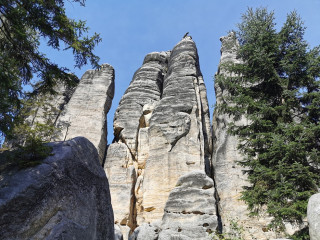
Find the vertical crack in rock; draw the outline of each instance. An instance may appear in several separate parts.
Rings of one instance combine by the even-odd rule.
[[[201,110],[202,130],[204,141],[204,147],[205,167],[206,174],[212,177],[211,174],[212,164],[211,160],[212,154],[212,136],[210,120],[210,115],[209,106],[207,98],[207,93],[203,78],[201,75],[198,79],[199,81],[199,91],[201,102],[200,100],[201,106]]]
[[[62,112],[57,122],[57,126],[61,129],[61,134],[56,140],[67,140],[77,136],[84,136],[90,140],[98,150],[101,164],[102,163],[107,144],[106,116],[110,108],[114,94],[114,71],[113,67],[107,64],[103,64],[99,70],[87,70],[82,77],[78,86],[72,96],[66,107]]]
[[[104,166],[106,172],[109,180],[112,198],[112,203],[114,208],[115,222],[120,228],[123,235],[124,239],[128,239],[129,233],[137,227],[137,220],[141,211],[141,201],[140,188],[143,182],[143,176],[146,158],[147,153],[142,149],[148,146],[148,144],[139,144],[149,140],[147,136],[150,118],[155,104],[160,100],[162,93],[163,78],[167,70],[168,57],[170,56],[170,52],[154,52],[147,55],[144,60],[142,67],[136,71],[130,84],[119,104],[114,117],[114,142],[109,146]]]
[[[170,52],[154,52],[147,55],[144,60],[142,67],[137,70],[134,75],[130,85],[121,99],[114,117],[114,129],[123,129],[120,131],[115,132],[115,139],[124,139],[133,155],[136,155],[136,141],[138,132],[139,120],[142,114],[142,109],[145,104],[156,102],[160,100],[162,89],[163,75],[165,74],[166,66]]]

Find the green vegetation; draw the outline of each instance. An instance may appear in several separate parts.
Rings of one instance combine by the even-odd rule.
[[[1,151],[0,158],[2,167],[18,165],[22,169],[39,163],[50,154],[51,148],[44,144],[52,138],[57,131],[54,127],[54,117],[49,115],[60,110],[53,110],[46,98],[51,95],[55,94],[55,86],[59,83],[70,87],[75,86],[78,79],[74,74],[70,74],[69,69],[59,66],[46,57],[44,53],[39,50],[40,42],[45,43],[54,50],[71,50],[74,56],[75,67],[80,68],[90,62],[93,67],[99,67],[98,63],[99,59],[93,52],[94,48],[101,40],[98,34],[87,37],[88,28],[84,21],[76,21],[65,16],[64,0],[9,0],[1,1],[0,8],[0,94],[1,98],[0,105],[0,144],[5,137],[13,151]],[[37,80],[32,93],[26,94],[23,90],[23,86],[31,84],[31,80]],[[33,122],[33,117],[38,109],[43,109],[42,122]],[[85,0],[72,0],[84,6]]]
[[[43,143],[42,139],[36,138],[31,138],[26,141],[25,146],[21,146],[21,145],[13,150],[5,149],[1,149],[0,154],[0,172],[4,172],[17,167],[20,169],[22,169],[35,166],[41,163],[42,160],[51,155],[52,149],[51,147]]]
[[[15,118],[15,125],[11,131],[11,136],[13,137],[13,141],[11,141],[13,147],[17,147],[24,144],[32,139],[37,141],[48,142],[52,139],[55,138],[59,131],[55,126],[55,122],[57,117],[61,110],[52,105],[51,102],[53,101],[54,95],[46,94],[38,94],[38,95],[21,101],[23,106],[20,110],[18,115]]]
[[[225,233],[221,233],[217,232],[213,237],[212,240],[243,240],[243,235],[244,231],[243,227],[238,224],[238,219],[234,220],[235,219],[231,219],[230,222],[230,229],[229,231]]]
[[[40,95],[22,101],[23,107],[20,109],[19,114],[15,119],[16,123],[11,132],[13,139],[12,141],[8,141],[10,148],[5,148],[0,153],[0,158],[2,158],[2,167],[14,167],[18,166],[20,169],[37,165],[44,159],[51,154],[52,149],[48,145],[44,144],[48,142],[60,131],[54,126],[55,117],[54,113],[58,113],[60,111],[54,108],[50,103],[47,95]],[[42,109],[41,122],[34,121],[34,117],[37,113],[38,109]]]
[[[77,77],[69,72],[67,68],[59,66],[46,57],[44,53],[39,50],[40,40],[47,43],[47,46],[57,50],[61,49],[66,50],[70,49],[73,53],[75,62],[75,67],[80,68],[89,62],[95,67],[99,67],[98,63],[99,59],[93,52],[94,47],[101,41],[99,35],[95,33],[92,37],[86,36],[88,29],[83,21],[77,21],[70,19],[66,16],[64,5],[65,0],[8,0],[6,1],[1,1],[0,8],[0,94],[1,98],[0,105],[0,137],[10,139],[13,127],[16,123],[16,118],[19,114],[20,110],[23,105],[22,101],[25,97],[23,90],[23,85],[28,84],[34,77],[38,77],[37,87],[33,93],[35,95],[39,93],[55,93],[54,88],[58,82],[71,86],[76,82]],[[72,1],[84,5],[85,0],[74,0]]]
[[[216,81],[222,89],[230,93],[226,100],[231,104],[224,103],[217,107],[219,111],[233,115],[236,120],[244,117],[249,120],[246,126],[238,126],[232,123],[229,127],[230,132],[239,136],[240,140],[239,148],[244,154],[244,160],[238,163],[250,169],[246,172],[251,183],[251,187],[246,187],[242,193],[242,198],[247,204],[253,215],[258,215],[262,206],[266,206],[267,213],[274,217],[270,227],[278,231],[284,231],[283,221],[295,223],[301,223],[306,216],[307,202],[310,196],[318,191],[320,180],[320,127],[319,123],[320,111],[320,47],[310,48],[304,37],[305,28],[302,21],[296,12],[290,13],[280,31],[275,30],[274,13],[262,8],[256,10],[250,9],[243,15],[236,34],[240,44],[239,51],[239,57],[243,60],[243,64],[226,64],[222,66],[229,72],[237,73],[233,76],[221,75],[216,77]]]

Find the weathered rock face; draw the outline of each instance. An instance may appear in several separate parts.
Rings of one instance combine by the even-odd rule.
[[[207,167],[210,167],[209,161],[210,151],[210,126],[206,126],[207,118],[209,121],[208,105],[205,93],[202,76],[200,71],[198,57],[195,44],[191,39],[187,38],[179,42],[174,48],[171,53],[168,65],[168,71],[164,79],[162,99],[155,106],[150,119],[150,126],[148,130],[148,136],[149,142],[148,146],[149,154],[145,169],[141,191],[143,195],[142,207],[144,210],[141,214],[142,221],[149,222],[160,219],[163,213],[164,206],[170,192],[174,187],[179,177],[193,170],[203,170]]]
[[[133,186],[135,185],[136,179],[136,171],[133,165],[133,161],[129,150],[124,143],[113,143],[108,147],[107,160],[104,167],[106,171],[110,185],[110,191],[112,194],[112,204],[114,204],[113,209],[115,213],[115,223],[120,225],[120,227],[126,226],[135,227],[135,214],[134,203],[135,199]]]
[[[312,195],[308,202],[307,215],[309,227],[309,231],[310,239],[313,240],[320,240],[320,193]]]
[[[143,107],[147,104],[151,104],[160,100],[162,93],[163,78],[166,73],[167,69],[168,57],[170,56],[170,52],[155,52],[147,55],[144,60],[142,67],[138,69],[134,75],[129,87],[122,98],[116,111],[114,118],[114,132],[116,140],[126,143],[130,151],[134,155],[136,155],[137,147],[137,138],[139,127],[143,127],[145,124],[142,118],[144,115],[149,113],[150,109],[143,111]]]
[[[15,172],[2,172],[0,183],[0,235],[2,239],[108,239],[113,240],[114,236],[113,213],[111,203],[108,181],[99,161],[98,153],[93,144],[84,138],[76,138],[65,142],[51,143],[54,155],[47,158],[40,165]]]
[[[211,144],[211,137],[209,111],[206,94],[206,90],[200,70],[196,46],[189,36],[179,42],[172,51],[151,53],[146,56],[142,66],[134,75],[132,82],[122,98],[116,111],[114,121],[114,128],[115,142],[109,146],[106,156],[105,170],[109,179],[115,215],[115,222],[123,226],[129,226],[132,230],[138,225],[161,220],[163,215],[166,202],[179,177],[192,171],[199,170],[210,172]]]
[[[227,133],[227,125],[232,122],[234,122],[233,118],[227,114],[222,114],[215,111],[213,117],[213,151],[212,160],[214,172],[213,173],[216,185],[217,193],[219,197],[218,210],[223,224],[222,228],[223,232],[231,232],[230,225],[231,221],[235,221],[242,225],[247,221],[251,221],[247,216],[247,207],[245,203],[239,200],[243,186],[248,186],[247,177],[242,173],[243,168],[238,165],[237,161],[241,160],[243,157],[237,149],[238,141],[237,137]],[[228,36],[220,38],[222,43],[221,50],[221,56],[220,65],[217,74],[230,74],[221,67],[222,64],[229,62],[240,63],[240,59],[237,59],[237,52],[238,44],[236,40],[235,35],[231,33]],[[216,100],[216,104],[217,106],[225,101],[224,97],[228,94],[220,88],[218,84],[215,84]]]
[[[114,69],[109,64],[103,64],[99,70],[89,70],[85,72],[81,79],[79,84],[66,107],[62,112],[58,120],[57,125],[61,130],[60,136],[56,140],[67,140],[79,136],[84,136],[90,140],[98,150],[100,161],[104,158],[107,142],[106,116],[110,108],[114,94]]]
[[[152,224],[143,223],[140,227],[136,228],[134,232],[131,236],[130,240],[167,240],[171,239],[184,240],[196,239],[203,240],[211,240],[217,228],[218,222],[216,214],[215,200],[214,193],[215,195],[214,183],[212,179],[207,176],[205,172],[200,170],[187,173],[179,178],[175,188],[171,191],[167,202],[166,203],[162,220],[155,222]]]
[[[161,231],[159,235],[159,240],[173,239],[192,239],[207,240],[212,239],[211,233],[216,231],[218,224],[216,213],[215,200],[215,192],[213,180],[206,175],[204,171],[195,171],[180,177],[175,188],[171,191],[165,207],[161,227]]]

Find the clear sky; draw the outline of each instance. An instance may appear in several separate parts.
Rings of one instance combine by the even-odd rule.
[[[86,20],[91,32],[100,33],[103,40],[96,49],[96,53],[101,57],[101,63],[110,63],[115,69],[115,82],[116,88],[111,110],[108,115],[108,142],[112,142],[113,136],[112,126],[114,113],[123,94],[132,79],[133,74],[141,65],[145,55],[150,52],[171,50],[181,39],[186,32],[190,33],[197,46],[200,59],[200,66],[206,84],[209,103],[212,116],[215,99],[214,95],[213,78],[218,66],[220,55],[220,37],[226,35],[229,30],[236,28],[236,24],[240,22],[242,14],[250,7],[266,7],[270,10],[274,10],[277,24],[279,28],[285,20],[287,13],[294,10],[298,12],[304,21],[307,28],[305,38],[312,46],[320,45],[320,0],[198,0],[87,0],[85,8],[76,3],[66,0],[67,15],[72,18]],[[49,52],[48,56],[61,66],[67,66],[80,77],[91,66],[85,67],[80,70],[73,70],[73,59],[71,54],[60,52]]]

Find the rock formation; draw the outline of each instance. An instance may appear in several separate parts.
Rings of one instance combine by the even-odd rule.
[[[127,232],[144,223],[153,223],[162,219],[164,209],[170,193],[175,187],[177,182],[180,177],[195,170],[200,170],[210,173],[210,159],[212,150],[209,111],[205,87],[200,69],[196,46],[190,37],[185,37],[171,51],[150,53],[145,57],[142,67],[137,70],[130,85],[121,100],[115,114],[114,121],[114,143],[108,147],[105,163],[105,170],[109,179],[115,216],[115,223],[119,224],[126,240],[128,237]]]
[[[320,193],[312,195],[308,202],[307,215],[309,227],[309,230],[310,240],[320,240]]]
[[[233,122],[238,125],[249,124],[245,118],[235,121],[233,116],[221,113],[215,110],[213,116],[213,152],[212,156],[213,174],[216,186],[218,202],[218,210],[221,221],[220,232],[232,234],[237,234],[237,229],[233,229],[236,222],[237,228],[243,228],[243,239],[257,239],[261,240],[274,239],[283,236],[271,230],[268,226],[272,218],[263,213],[257,218],[249,217],[246,203],[240,200],[241,194],[243,187],[250,185],[244,172],[245,169],[237,163],[242,160],[243,156],[237,148],[238,144],[238,137],[230,134],[227,131],[228,124]],[[227,76],[233,75],[224,68],[224,64],[229,63],[241,63],[241,59],[237,58],[237,51],[239,44],[233,31],[226,36],[219,39],[222,41],[221,52],[221,57],[217,75],[223,75]],[[215,83],[216,101],[216,106],[227,101],[228,92]],[[294,226],[288,223],[285,223],[287,233],[292,234],[304,226]]]
[[[217,220],[214,193],[215,195],[214,183],[212,179],[206,175],[205,171],[198,170],[185,174],[179,178],[175,188],[171,191],[165,206],[164,213],[162,220],[150,225],[151,224],[144,223],[136,229],[129,239],[131,240],[149,240],[186,239],[211,240],[216,231],[218,224]]]
[[[0,233],[1,239],[81,239],[85,240],[90,239],[114,239],[113,214],[107,178],[100,164],[98,154],[96,148],[86,138],[77,138],[64,142],[50,143],[53,148],[53,155],[48,157],[38,166],[21,170],[13,169],[1,172],[0,187]]]
[[[97,148],[101,162],[104,157],[107,143],[107,139],[106,116],[110,108],[114,94],[114,70],[112,66],[104,63],[99,70],[89,70],[85,72],[81,79],[79,84],[67,105],[62,112],[57,122],[57,126],[60,130],[60,135],[56,140],[64,141],[79,136],[83,136],[89,139],[94,145]]]
[[[155,52],[146,55],[142,65],[135,73],[131,82],[120,102],[114,117],[114,142],[107,147],[106,116],[110,108],[114,92],[114,69],[106,63],[98,70],[90,70],[85,73],[76,89],[58,88],[59,96],[46,100],[56,111],[41,107],[36,109],[34,115],[29,119],[31,126],[35,122],[43,123],[47,113],[58,128],[58,136],[53,136],[53,140],[62,140],[66,142],[51,143],[54,155],[47,158],[38,166],[18,171],[14,169],[3,171],[0,160],[0,236],[7,239],[75,239],[158,240],[176,239],[181,240],[212,240],[218,230],[230,237],[247,240],[256,239],[263,240],[281,237],[267,227],[272,218],[262,215],[258,218],[249,218],[247,206],[240,198],[243,187],[249,184],[243,168],[237,163],[243,159],[243,155],[237,150],[238,138],[227,132],[228,123],[234,122],[239,125],[248,124],[245,118],[236,121],[232,116],[215,111],[213,115],[213,134],[211,129],[206,89],[200,69],[196,46],[191,37],[186,35],[171,51]],[[242,63],[237,54],[239,45],[232,31],[228,36],[222,37],[221,58],[217,75],[231,75],[224,67],[225,63]],[[308,210],[311,238],[318,239],[318,225],[317,196],[310,198]],[[215,83],[216,105],[226,102],[229,93]],[[285,225],[293,231],[287,233],[291,234],[295,231],[289,223]],[[76,137],[83,136],[89,140]]]
[[[204,240],[211,239],[210,234],[215,233],[218,225],[218,222],[216,214],[215,192],[213,180],[206,175],[204,171],[194,171],[180,177],[175,188],[171,191],[164,210],[164,214],[162,219],[161,228],[159,236],[159,240],[170,239],[170,236],[174,237],[177,239],[193,239]]]
[[[246,204],[242,201],[239,200],[243,186],[248,186],[247,176],[243,174],[243,168],[236,163],[244,158],[238,150],[237,151],[238,140],[237,136],[230,135],[227,131],[227,127],[229,123],[234,122],[233,118],[227,114],[218,113],[216,109],[213,115],[213,150],[212,161],[218,199],[218,209],[222,224],[220,227],[223,232],[231,232],[230,226],[231,222],[236,222],[246,228],[252,222],[252,226],[254,226],[254,232],[258,223],[254,222],[247,215],[248,213]],[[234,33],[230,33],[228,36],[220,38],[222,43],[221,50],[221,58],[217,75],[222,74],[230,74],[223,68],[223,64],[230,62],[233,63],[241,63],[241,60],[237,58],[237,54],[238,44],[236,39]],[[225,97],[228,93],[222,90],[219,85],[215,82],[216,106],[218,106],[225,101]],[[246,124],[245,119],[241,119],[237,124]],[[248,227],[249,231],[252,227]],[[258,238],[262,240],[266,238]]]
[[[77,82],[75,87],[68,87],[63,84],[59,83],[54,87],[55,95],[47,94],[38,96],[34,101],[34,107],[31,111],[33,114],[25,120],[32,126],[36,122],[46,124],[49,120],[54,126],[56,123],[60,116],[61,112],[66,106],[70,100],[78,84]]]
[[[32,114],[26,119],[26,123],[32,127],[37,123],[50,125],[56,127],[55,132],[49,139],[43,139],[49,141],[64,141],[79,136],[83,136],[89,139],[98,150],[100,160],[101,164],[104,158],[107,145],[107,127],[106,116],[111,106],[114,93],[114,70],[112,66],[108,64],[102,64],[100,70],[89,70],[84,73],[79,83],[76,87],[67,87],[62,84],[58,84],[54,90],[58,93],[55,95],[46,94],[37,96],[32,102],[30,111]],[[6,145],[12,146],[15,143],[23,144],[24,140],[21,136],[17,136],[17,140],[6,142]]]

